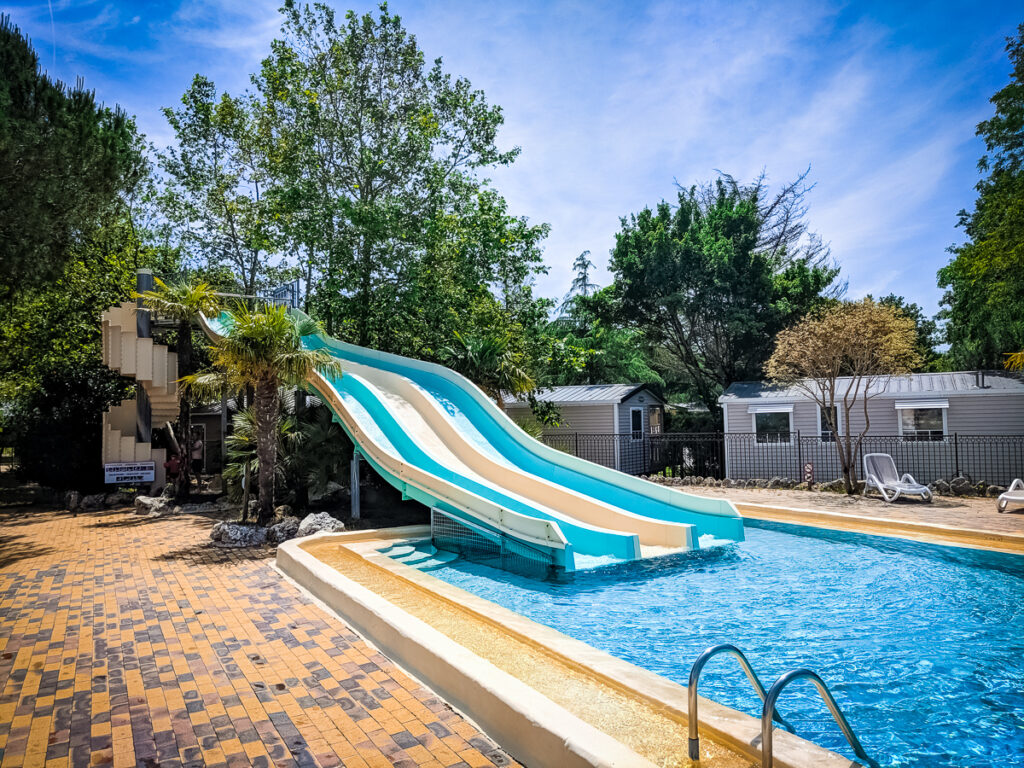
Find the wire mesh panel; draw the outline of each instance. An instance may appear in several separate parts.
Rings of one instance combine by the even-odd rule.
[[[555,554],[552,550],[526,543],[500,532],[487,529],[456,517],[434,507],[431,511],[432,544],[438,549],[456,553],[465,559],[536,578],[544,578],[557,568]]]

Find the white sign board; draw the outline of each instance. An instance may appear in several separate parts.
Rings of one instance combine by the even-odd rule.
[[[151,461],[145,462],[130,462],[108,463],[104,464],[105,484],[128,484],[148,482],[153,482],[155,478],[155,462]]]

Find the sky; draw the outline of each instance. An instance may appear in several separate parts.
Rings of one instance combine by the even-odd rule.
[[[831,246],[852,298],[895,292],[935,313],[941,296],[934,274],[949,258],[946,248],[964,239],[956,226],[958,210],[972,207],[982,146],[974,127],[991,114],[990,96],[1009,80],[1004,40],[1024,21],[1024,4],[992,1],[876,2],[571,2],[391,1],[388,9],[400,15],[429,58],[442,57],[447,71],[467,78],[505,111],[500,146],[523,148],[516,163],[488,174],[515,214],[552,225],[544,250],[549,273],[536,282],[539,294],[558,298],[568,290],[573,258],[590,249],[599,285],[609,283],[608,256],[621,217],[675,197],[676,186],[708,181],[721,171],[747,181],[763,170],[777,186],[810,167],[809,223]],[[68,82],[80,76],[105,104],[121,104],[155,145],[172,139],[160,108],[175,105],[196,72],[233,94],[243,91],[281,26],[277,0],[172,1],[145,3],[55,0],[0,5],[33,41],[45,70]],[[332,4],[339,10],[373,11],[377,3],[348,1]]]

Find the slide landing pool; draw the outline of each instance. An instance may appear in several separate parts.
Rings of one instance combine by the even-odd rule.
[[[304,347],[324,350],[343,363],[342,376],[313,375],[307,385],[328,405],[361,454],[381,476],[404,494],[432,508],[436,529],[442,530],[448,546],[458,547],[462,541],[492,544],[527,561],[544,563],[566,571],[687,551],[743,540],[743,521],[732,502],[683,493],[565,454],[530,437],[469,380],[443,366],[355,346],[320,334],[303,337]],[[203,320],[209,334],[223,334],[228,315]]]

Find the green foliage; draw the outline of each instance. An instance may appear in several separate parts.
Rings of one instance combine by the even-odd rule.
[[[107,407],[133,395],[128,383],[101,363],[100,314],[110,306],[129,298],[135,283],[136,256],[144,263],[159,261],[157,254],[138,248],[131,225],[123,216],[92,232],[84,241],[75,247],[62,275],[49,285],[20,293],[15,301],[0,303],[0,401],[3,405],[2,429],[14,437],[23,477],[49,487],[87,489],[102,484],[101,414]]]
[[[525,370],[520,356],[516,354],[511,345],[511,337],[507,334],[494,333],[485,336],[465,335],[455,332],[453,343],[443,351],[442,355],[448,365],[474,382],[503,409],[504,405],[503,397],[507,394],[522,395],[535,389],[535,382]]]
[[[954,258],[938,272],[939,285],[947,289],[942,299],[946,338],[950,345],[949,355],[955,368],[993,368],[1003,364],[1005,354],[1024,348],[1024,27],[1022,23],[1015,37],[1008,39],[1007,50],[1013,69],[1010,82],[991,98],[996,115],[978,125],[977,134],[985,140],[987,153],[979,162],[979,169],[987,174],[977,185],[978,195],[973,212],[960,211],[960,221],[969,241],[950,250]]]
[[[218,97],[214,82],[197,74],[177,110],[166,108],[164,114],[175,133],[176,144],[159,154],[159,164],[165,175],[166,185],[161,196],[162,208],[184,249],[195,253],[207,269],[228,271],[237,290],[249,296],[286,276],[280,269],[273,269],[267,256],[277,245],[273,200],[266,195],[270,180],[261,145],[255,106],[248,97],[235,98],[225,93]]]
[[[841,289],[833,286],[839,270],[828,262],[828,251],[803,223],[805,187],[803,175],[770,198],[763,177],[744,187],[725,175],[712,184],[680,191],[675,209],[666,202],[623,219],[611,260],[615,309],[619,321],[643,334],[644,339],[663,359],[662,365],[693,401],[703,403],[712,413],[720,413],[717,397],[733,381],[760,378],[776,333]]]
[[[297,316],[281,306],[262,304],[255,307],[239,304],[228,313],[225,333],[211,346],[211,360],[217,371],[188,375],[181,380],[186,392],[202,397],[218,396],[226,384],[233,391],[254,390],[254,416],[256,427],[256,446],[258,458],[259,522],[265,524],[273,517],[278,446],[277,438],[280,415],[280,388],[302,386],[317,370],[325,375],[341,375],[341,365],[324,350],[309,350],[302,346],[301,337],[320,332],[320,325],[307,318]]]
[[[254,408],[247,408],[232,415],[232,432],[225,440],[226,454],[226,462],[223,473],[227,493],[233,501],[241,501],[244,495],[243,486],[243,479],[247,477],[249,483],[254,482],[259,473],[259,457],[257,449],[257,418]],[[277,459],[274,469],[275,484],[281,485],[286,481],[287,445],[296,433],[296,420],[281,408],[277,424]]]
[[[79,83],[71,89],[41,73],[37,56],[30,44],[6,15],[0,15],[0,189],[0,298],[8,300],[15,291],[30,289],[60,276],[75,247],[98,226],[101,216],[115,205],[119,194],[136,182],[143,165],[133,125],[123,112],[96,106],[93,94]]]
[[[330,410],[326,405],[307,409],[296,421],[297,427],[285,441],[285,459],[286,475],[293,490],[303,486],[314,493],[322,493],[330,482],[342,476],[353,455],[352,444],[343,429],[334,419]]]
[[[936,320],[926,316],[920,306],[912,302],[907,302],[905,298],[894,294],[890,294],[877,300],[880,305],[893,307],[900,314],[913,320],[915,325],[917,338],[915,345],[915,349],[922,363],[916,368],[914,372],[933,372],[946,370],[947,361],[944,355],[936,351],[936,347],[941,341],[941,337]],[[874,300],[870,294],[865,298]]]
[[[307,289],[307,309],[335,335],[384,350],[430,357],[450,341],[454,331],[479,328],[480,310],[495,289],[504,314],[502,329],[527,324],[535,305],[529,286],[540,267],[539,242],[548,231],[509,214],[503,198],[476,178],[479,170],[512,162],[519,150],[501,151],[494,143],[503,115],[466,81],[443,72],[440,60],[428,65],[414,38],[383,5],[378,16],[349,12],[340,20],[328,6],[285,3],[283,31],[254,81],[259,99],[262,151],[275,183],[270,194],[290,251],[299,254]]]

